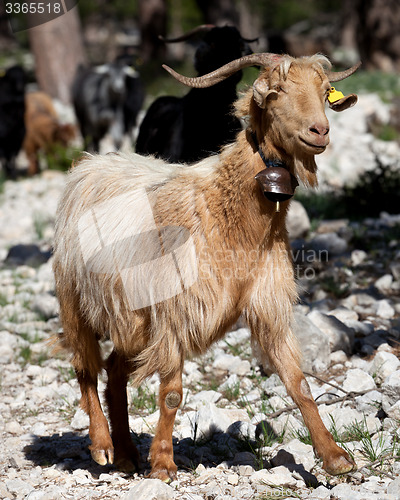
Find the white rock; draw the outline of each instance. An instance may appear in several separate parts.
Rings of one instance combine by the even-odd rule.
[[[214,360],[213,367],[216,369],[223,370],[240,375],[245,375],[250,371],[251,367],[249,361],[245,360],[241,360],[239,357],[224,353],[220,355]]]
[[[325,486],[321,485],[316,488],[310,493],[309,497],[310,499],[325,500],[329,500],[331,497],[331,490],[327,489]]]
[[[287,216],[286,224],[289,235],[289,238],[294,239],[303,237],[309,232],[311,228],[311,224],[307,212],[301,203],[296,200],[292,200],[289,209]]]
[[[59,312],[59,302],[55,296],[48,293],[42,293],[35,297],[32,305],[32,309],[38,313],[46,320],[53,318],[57,316]]]
[[[374,284],[377,289],[382,292],[387,292],[391,288],[393,281],[393,276],[390,274],[386,274],[377,280],[376,280]]]
[[[384,319],[390,319],[394,317],[395,315],[395,310],[391,305],[387,299],[383,299],[378,301],[377,302],[375,308],[377,316]]]
[[[331,495],[339,500],[365,500],[365,496],[354,489],[350,485],[343,483],[340,484],[335,486],[331,491]]]
[[[386,378],[397,370],[400,366],[400,362],[398,358],[393,353],[383,351],[379,351],[375,356],[369,371],[370,375],[375,375],[377,383],[382,383]]]
[[[347,322],[358,321],[359,317],[359,316],[356,311],[352,310],[349,309],[343,306],[342,306],[335,309],[329,311],[328,315],[336,317],[336,318],[347,326],[349,326]]]
[[[348,327],[336,317],[327,315],[317,310],[313,310],[307,316],[319,329],[327,335],[330,345],[331,351],[341,350],[347,353],[351,352],[354,339],[354,331]]]
[[[89,416],[81,409],[83,408],[78,408],[71,422],[71,427],[76,430],[80,430],[87,429],[89,426]]]
[[[263,469],[258,471],[253,474],[250,478],[251,483],[261,484],[269,486],[295,486],[297,481],[286,467],[282,466],[278,466],[268,470]]]
[[[19,435],[23,433],[23,429],[19,423],[15,420],[14,421],[8,422],[5,427],[6,432],[11,433],[9,434]]]
[[[312,446],[303,443],[297,439],[293,439],[288,443],[282,446],[279,450],[277,454],[271,459],[271,463],[273,466],[284,465],[292,463],[303,465],[305,469],[309,471],[313,467],[315,466],[315,460]]]
[[[397,370],[386,378],[382,385],[383,392],[382,405],[383,409],[388,415],[390,417],[394,419],[400,419],[400,370]]]
[[[348,392],[353,392],[351,391],[359,392],[363,391],[376,389],[376,385],[374,379],[369,374],[364,371],[360,369],[356,368],[357,369],[352,369],[347,372],[345,379],[342,385],[343,389]]]
[[[123,500],[168,500],[172,499],[177,498],[176,494],[172,487],[157,479],[144,479],[130,489],[127,494],[123,496]]]
[[[226,381],[225,381],[219,386],[219,390],[222,391],[224,391],[228,389],[232,389],[239,385],[240,384],[240,380],[237,374],[231,374]]]
[[[399,477],[390,482],[387,488],[387,493],[393,495],[396,499],[400,498],[400,477]]]
[[[294,314],[294,324],[293,326],[294,332],[299,342],[303,357],[303,369],[307,371],[323,372],[329,367],[330,361],[330,351],[329,340],[327,337],[308,317],[296,310]]]
[[[362,250],[357,250],[357,249],[351,252],[351,262],[354,267],[356,267],[363,263],[367,258],[368,256],[366,252]]]
[[[5,481],[5,484],[7,488],[7,490],[18,498],[23,498],[31,492],[34,488],[27,482],[20,479],[10,479]]]
[[[323,405],[318,408],[323,421],[328,430],[332,428],[332,424],[334,423],[337,430],[340,433],[344,432],[346,428],[357,422],[365,425],[368,431],[372,434],[378,431],[381,426],[380,420],[378,418],[368,415],[368,416],[352,408],[346,407],[336,407],[332,410],[332,406],[327,406]]]
[[[379,408],[382,402],[382,393],[375,390],[373,390],[363,395],[356,397],[355,400],[356,405],[356,409],[361,412],[367,413],[367,414],[375,411]]]
[[[216,403],[222,398],[222,394],[219,392],[211,390],[206,391],[201,391],[191,396],[188,401],[187,405],[195,409],[197,409],[205,404],[210,403]]]

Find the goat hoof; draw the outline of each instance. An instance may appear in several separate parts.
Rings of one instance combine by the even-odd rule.
[[[138,471],[139,469],[138,465],[133,461],[129,459],[123,458],[125,459],[118,459],[115,461],[115,465],[118,470],[127,473],[133,473]]]
[[[109,464],[113,464],[114,460],[114,453],[113,449],[109,449],[105,450],[101,449],[95,449],[97,450],[92,449],[91,451],[91,455],[94,461],[100,465],[104,466],[105,465]]]
[[[353,459],[346,453],[342,455],[338,456],[331,460],[327,463],[324,462],[323,467],[330,475],[339,475],[348,473],[357,469],[357,467]]]
[[[150,478],[154,479],[158,479],[162,481],[167,484],[171,483],[171,482],[177,478],[177,474],[175,469],[175,471],[171,470],[169,471],[166,469],[160,469],[152,471],[151,472],[148,476]]]

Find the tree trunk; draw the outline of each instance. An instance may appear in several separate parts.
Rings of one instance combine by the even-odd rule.
[[[166,36],[167,13],[166,0],[139,0],[139,22],[141,34],[141,56],[144,62],[147,63],[156,60],[160,60],[164,58],[166,49],[164,43],[159,40],[158,35]]]
[[[385,71],[400,71],[400,4],[398,0],[346,0],[344,14],[347,18],[347,22],[343,23],[342,40],[347,43],[352,40],[355,40],[364,68],[369,69],[377,69]]]
[[[86,63],[86,59],[78,11],[76,7],[59,17],[38,26],[33,27],[28,30],[31,49],[34,55],[36,76],[40,89],[68,104],[71,100],[71,87],[78,65]]]

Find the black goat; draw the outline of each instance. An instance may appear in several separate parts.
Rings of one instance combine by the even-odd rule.
[[[138,74],[132,67],[122,60],[117,61],[92,68],[79,67],[72,88],[73,103],[76,115],[84,141],[84,149],[92,151],[99,151],[100,140],[109,132],[112,137],[116,150],[121,147],[124,134],[130,134],[136,122],[137,116],[142,106],[144,98],[144,91]]]
[[[6,71],[4,75],[0,78],[0,163],[8,178],[15,178],[17,174],[15,164],[15,160],[21,148],[25,134],[25,124],[24,120],[25,108],[25,94],[26,74],[22,67],[18,66],[13,66]]]
[[[141,124],[136,145],[136,152],[143,155],[151,154],[171,162],[180,162],[191,163],[218,152],[223,145],[233,141],[241,126],[239,121],[232,113],[232,104],[237,99],[236,86],[243,75],[240,71],[217,85],[204,89],[191,89],[184,97],[164,96],[155,100],[147,112]],[[200,76],[212,71],[231,61],[251,53],[249,46],[236,28],[231,26],[219,27],[207,26],[206,33],[195,53],[195,68]],[[193,31],[177,39],[168,41],[182,41],[194,35],[198,30]]]

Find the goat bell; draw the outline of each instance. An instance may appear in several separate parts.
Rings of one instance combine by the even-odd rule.
[[[298,182],[295,176],[290,173],[287,169],[281,166],[273,166],[260,171],[255,177],[261,188],[264,196],[271,201],[277,203],[277,211],[279,211],[279,202],[285,201],[289,199],[294,195],[295,189],[298,185]]]

